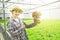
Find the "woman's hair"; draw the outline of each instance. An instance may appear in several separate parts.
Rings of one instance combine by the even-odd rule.
[[[23,11],[23,10],[16,6],[17,7],[11,8],[13,9],[9,11],[11,12],[16,11],[20,13],[24,12]]]

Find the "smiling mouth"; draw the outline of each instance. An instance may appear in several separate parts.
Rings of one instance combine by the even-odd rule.
[[[14,15],[18,15],[20,14],[16,14]]]

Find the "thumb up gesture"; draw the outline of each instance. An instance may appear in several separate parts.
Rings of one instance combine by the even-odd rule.
[[[33,16],[34,23],[39,24],[40,23],[40,19],[41,13],[37,11],[36,11],[32,13],[32,18]]]

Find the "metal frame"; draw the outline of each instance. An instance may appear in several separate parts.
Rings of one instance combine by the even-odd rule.
[[[59,0],[57,1],[46,4],[42,5],[38,4],[31,4],[31,1],[30,4],[25,3],[21,3],[9,2],[10,0],[5,1],[3,0],[1,1],[0,1],[2,4],[3,8],[0,10],[3,10],[4,15],[3,13],[4,19],[4,26],[6,29],[6,25],[5,21],[6,23],[5,14],[5,8],[6,8],[10,6],[9,4],[7,7],[5,7],[5,3],[13,3],[10,5],[14,4],[18,4],[29,5],[39,5],[39,6],[34,8],[28,9],[29,12],[30,10],[38,8],[49,5],[59,2],[60,2]],[[42,1],[43,0],[41,0],[41,1]],[[44,2],[43,1],[43,3],[44,3]],[[27,11],[28,10],[26,10],[26,11]]]
[[[10,5],[17,4],[28,5],[39,5],[39,6],[34,8],[28,9],[29,10],[35,9],[38,8],[49,5],[59,2],[60,2],[59,0],[57,1],[52,2],[47,4],[42,5],[38,4],[31,4],[31,1],[30,4],[26,3],[21,3],[9,2],[10,0],[7,1],[4,2],[7,3],[13,3]],[[2,4],[3,2],[4,1],[0,1]],[[10,6],[9,4],[7,7],[4,8],[6,8]],[[42,3],[42,0],[41,1]],[[43,3],[44,3],[44,2],[43,1]],[[2,10],[2,9],[1,8],[1,10]],[[26,11],[27,11],[27,10],[26,10]]]
[[[5,13],[5,4],[4,0],[2,0],[3,11],[4,15],[3,13],[4,19],[4,26],[6,32],[6,24]]]

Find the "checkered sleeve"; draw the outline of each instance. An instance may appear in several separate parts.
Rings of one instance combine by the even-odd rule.
[[[36,26],[36,23],[27,24],[24,22],[23,22],[26,28],[30,28]]]
[[[7,31],[11,33],[13,32],[13,26],[11,22],[8,22],[7,24],[8,28]]]

